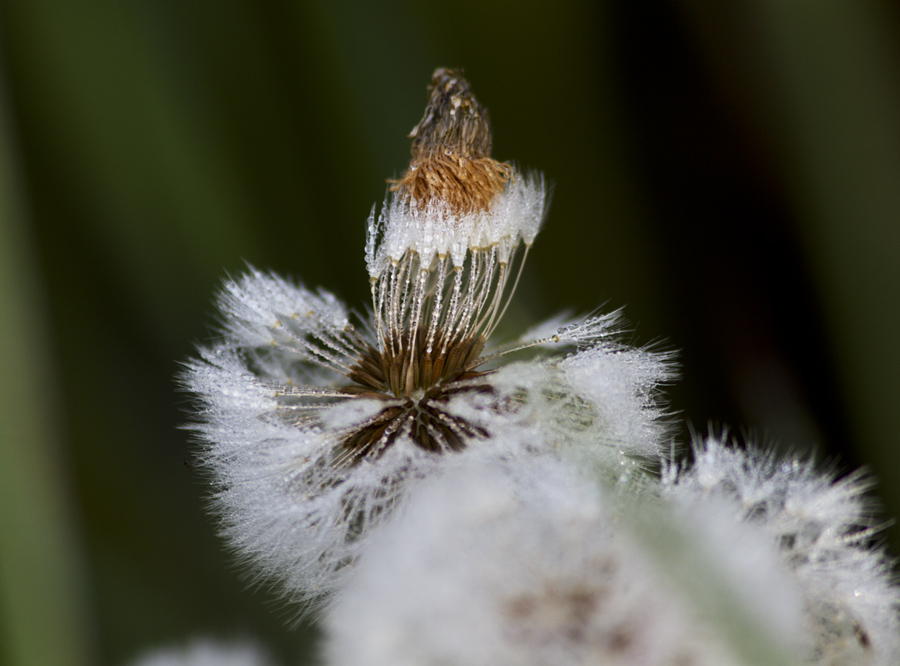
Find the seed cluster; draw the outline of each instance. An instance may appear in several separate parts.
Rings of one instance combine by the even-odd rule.
[[[341,389],[347,393],[386,401],[386,406],[377,415],[345,437],[339,446],[339,458],[344,464],[353,465],[368,455],[379,455],[402,434],[408,435],[416,445],[430,452],[458,451],[464,448],[466,438],[487,436],[485,430],[447,412],[446,403],[456,394],[463,392],[490,392],[490,386],[476,380],[488,373],[476,370],[485,341],[483,336],[469,337],[450,344],[446,352],[427,349],[424,332],[420,330],[414,337],[413,344],[405,337],[397,354],[387,344],[385,353],[370,347],[348,374],[354,383]]]
[[[534,238],[518,226],[508,230],[489,213],[500,197],[510,194],[509,188],[526,185],[510,165],[491,159],[492,136],[487,110],[475,99],[470,86],[459,71],[439,68],[433,76],[424,116],[412,132],[412,158],[405,174],[390,188],[396,192],[389,222],[371,219],[367,252],[372,287],[374,339],[358,347],[353,362],[338,369],[349,381],[339,389],[345,395],[383,402],[379,413],[339,434],[333,462],[337,467],[352,466],[365,459],[379,458],[400,436],[429,452],[460,451],[471,438],[487,437],[487,431],[453,414],[450,403],[455,394],[492,391],[479,368],[487,360],[481,356],[487,339],[499,322],[515,287],[507,290],[520,237]],[[528,219],[528,210],[518,211],[510,198],[501,210],[517,210],[516,219]],[[459,230],[459,237],[447,240],[453,230]],[[517,263],[520,271],[524,256]]]

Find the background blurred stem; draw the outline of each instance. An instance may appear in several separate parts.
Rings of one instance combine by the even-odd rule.
[[[31,244],[9,110],[4,71],[0,61],[0,663],[18,666],[46,666],[90,664],[89,615],[86,611],[83,557],[62,467],[56,419],[57,383],[48,350],[47,315]]]
[[[900,356],[893,352],[900,337],[900,311],[897,307],[900,282],[900,92],[896,35],[890,34],[897,18],[876,2],[789,2],[766,0],[755,4],[762,52],[774,86],[775,104],[783,126],[790,183],[809,252],[809,261],[820,293],[853,430],[863,458],[879,470],[900,469],[896,414],[900,398]],[[884,482],[877,488],[891,516],[900,513],[900,484]]]

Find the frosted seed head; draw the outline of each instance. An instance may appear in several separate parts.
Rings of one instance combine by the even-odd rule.
[[[727,446],[713,437],[695,447],[694,466],[686,469],[670,464],[663,474],[663,492],[692,511],[712,503],[731,513],[733,520],[750,524],[767,534],[800,587],[805,602],[807,621],[813,644],[808,655],[810,663],[895,665],[900,657],[900,593],[884,551],[873,542],[877,529],[865,491],[872,485],[865,477],[855,473],[835,481],[833,473],[818,471],[810,461],[792,459],[780,460],[755,448],[744,450]]]
[[[705,622],[688,599],[669,584],[665,573],[622,528],[615,505],[564,463],[547,455],[518,460],[468,461],[412,488],[408,503],[376,532],[368,549],[325,620],[327,663],[344,666],[375,666],[383,664],[461,664],[483,666],[498,664],[553,666],[560,664],[694,664],[698,666],[734,666],[743,662],[733,656],[714,622]]]
[[[588,450],[615,473],[643,458],[654,459],[660,434],[653,387],[666,375],[663,358],[603,343],[614,318],[598,317],[559,332],[555,360],[540,340],[527,343],[540,357],[504,370],[489,365],[511,349],[491,348],[490,337],[508,307],[527,253],[515,251],[532,243],[546,211],[546,187],[541,175],[522,175],[505,165],[491,167],[506,178],[496,193],[476,178],[457,180],[456,189],[483,188],[482,193],[449,193],[430,180],[423,196],[415,193],[416,182],[399,181],[383,211],[368,216],[366,254],[373,300],[369,318],[359,318],[330,295],[254,269],[224,286],[219,300],[223,334],[188,365],[182,381],[200,400],[199,418],[192,428],[202,442],[201,463],[214,481],[214,505],[229,544],[253,568],[258,579],[272,581],[288,599],[306,603],[322,601],[341,587],[353,563],[366,546],[368,530],[386,518],[403,498],[406,481],[429,476],[453,459],[477,455],[514,458],[539,451]],[[491,165],[488,118],[457,74],[443,69],[436,75],[426,116],[414,133],[413,172],[447,156]]]

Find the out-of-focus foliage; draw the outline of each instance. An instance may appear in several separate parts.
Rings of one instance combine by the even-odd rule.
[[[701,432],[712,422],[753,429],[763,440],[839,455],[847,469],[865,462],[881,479],[879,490],[890,515],[900,515],[900,441],[893,414],[900,401],[900,260],[900,16],[888,3],[762,0],[731,2],[463,2],[436,6],[399,0],[369,3],[136,0],[1,0],[0,11],[3,250],[0,321],[3,479],[26,479],[27,493],[1,496],[0,662],[37,655],[50,627],[32,627],[12,580],[69,580],[71,586],[36,585],[27,604],[58,610],[57,663],[121,663],[142,649],[196,635],[255,636],[290,662],[302,661],[315,633],[304,625],[291,635],[265,593],[245,590],[203,510],[204,484],[190,470],[191,446],[182,430],[187,402],[173,380],[194,342],[212,336],[210,297],[224,275],[249,262],[325,286],[363,309],[369,294],[363,258],[363,221],[408,158],[406,134],[418,120],[435,66],[462,66],[493,117],[495,157],[542,169],[557,185],[550,218],[535,247],[507,323],[513,328],[562,308],[625,307],[640,343],[660,337],[683,351],[684,380],[671,393],[675,406]],[[26,555],[23,524],[51,535],[33,540],[45,555]]]

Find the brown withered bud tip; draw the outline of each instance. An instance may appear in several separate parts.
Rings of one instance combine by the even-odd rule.
[[[434,73],[428,89],[430,97],[422,119],[408,136],[413,139],[412,158],[408,169],[399,180],[388,180],[392,184],[391,191],[396,191],[412,205],[424,208],[430,204],[445,204],[453,214],[469,213],[488,209],[496,195],[502,192],[514,172],[512,165],[495,161],[491,157],[492,136],[488,111],[476,100],[469,83],[463,76],[461,70],[439,68]]]
[[[475,98],[468,81],[463,78],[461,71],[441,68],[436,70],[428,87],[430,98],[423,117],[408,136],[413,139],[412,152],[413,157],[430,156],[437,152],[449,151],[465,157],[490,157],[492,138],[488,111]]]

